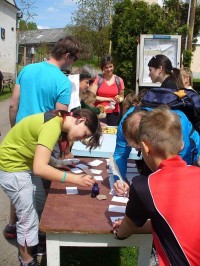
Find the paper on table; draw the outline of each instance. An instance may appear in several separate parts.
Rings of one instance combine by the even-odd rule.
[[[90,169],[93,174],[98,174],[96,175],[101,174],[102,170],[92,169]]]
[[[127,168],[127,173],[138,173],[138,169],[133,167],[134,168]]]
[[[77,163],[76,167],[81,169],[88,168],[88,166],[84,164],[80,164],[82,163],[78,164]]]
[[[88,163],[88,165],[93,166],[98,166],[104,162],[102,161],[97,159],[93,161]]]
[[[78,190],[77,187],[66,187],[66,193],[69,194],[78,194]]]
[[[83,172],[81,169],[77,168],[71,168],[71,172],[75,173],[76,174],[84,173]]]
[[[121,206],[113,205],[109,205],[108,211],[112,212],[116,212],[125,213],[126,206]]]
[[[112,223],[113,223],[117,220],[119,219],[123,219],[125,217],[123,216],[117,216],[115,217],[110,217]]]
[[[114,196],[111,201],[113,201],[123,203],[127,203],[128,202],[128,198],[123,196],[122,197],[118,196]]]
[[[136,165],[137,164],[131,163],[127,163],[127,167],[135,167]]]
[[[103,180],[102,176],[94,176],[94,179],[98,181],[99,181]]]

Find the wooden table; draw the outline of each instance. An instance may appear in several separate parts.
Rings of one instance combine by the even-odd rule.
[[[152,243],[152,238],[151,234],[136,234],[123,241],[116,240],[111,232],[112,226],[110,218],[112,216],[119,216],[124,214],[108,212],[108,208],[110,204],[115,205],[125,205],[121,203],[110,202],[113,196],[109,194],[110,188],[106,165],[106,159],[101,159],[104,163],[97,167],[93,167],[93,168],[102,170],[103,181],[98,181],[100,189],[100,194],[106,194],[108,199],[100,201],[91,197],[91,188],[84,188],[78,187],[78,194],[74,195],[66,195],[66,184],[52,182],[40,223],[40,230],[46,232],[47,256],[47,266],[60,266],[60,247],[63,246],[88,247],[118,247],[135,246],[139,247],[138,265],[142,266],[149,265]],[[81,163],[85,164],[96,158],[81,158]],[[73,185],[67,184],[68,187]]]

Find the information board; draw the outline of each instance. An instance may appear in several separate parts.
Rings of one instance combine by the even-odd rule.
[[[179,35],[140,35],[140,39],[139,60],[139,86],[160,86],[160,83],[152,83],[152,82],[149,76],[149,70],[148,63],[152,57],[158,54],[163,54],[167,56],[171,61],[173,67],[180,68],[181,50],[181,36]]]

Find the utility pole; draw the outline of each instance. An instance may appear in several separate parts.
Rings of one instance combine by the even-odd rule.
[[[190,10],[188,10],[189,17],[188,21],[189,25],[188,23],[189,29],[187,39],[187,48],[186,46],[187,50],[188,50],[192,52],[192,44],[194,28],[195,16],[195,14],[197,2],[196,0],[190,0],[190,2],[189,6]]]
[[[109,0],[108,4],[109,6],[109,22],[111,28],[112,22],[112,0]],[[109,44],[109,54],[111,54],[112,50],[112,42],[110,39]]]

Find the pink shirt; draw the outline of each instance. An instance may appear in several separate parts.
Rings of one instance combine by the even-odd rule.
[[[114,97],[118,95],[119,94],[119,90],[117,85],[116,82],[115,82],[109,86],[104,78],[103,81],[101,85],[97,91],[96,95],[101,97],[105,97],[112,98],[115,100]],[[106,110],[106,113],[120,112],[120,109],[119,104],[120,103],[116,102],[115,107],[115,109],[110,110]],[[95,106],[100,105],[106,106],[110,105],[110,103],[109,101],[105,101],[101,102],[97,101],[95,104]],[[124,90],[124,83],[121,77],[120,79],[120,90]],[[98,85],[99,76],[98,78],[98,75],[94,82],[95,85]]]

